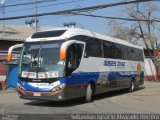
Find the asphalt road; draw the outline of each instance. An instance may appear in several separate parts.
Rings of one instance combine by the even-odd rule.
[[[124,90],[106,93],[99,95],[95,96],[95,100],[91,103],[85,103],[82,99],[78,99],[67,101],[62,102],[46,101],[36,101],[24,100],[19,98],[17,92],[0,92],[0,114],[4,113],[19,114],[65,114],[94,113],[145,113],[159,113],[160,115],[160,83],[156,82],[157,83],[149,82],[145,82],[144,86],[141,87],[134,92],[132,93],[128,93]]]

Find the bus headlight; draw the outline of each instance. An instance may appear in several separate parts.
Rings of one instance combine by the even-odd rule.
[[[65,84],[61,84],[57,86],[52,89],[53,92],[58,91],[59,91],[65,87]]]
[[[17,87],[22,90],[26,90],[23,86],[18,83],[17,82]]]

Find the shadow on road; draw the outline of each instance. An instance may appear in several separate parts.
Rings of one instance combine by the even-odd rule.
[[[57,102],[58,101],[35,101],[37,100],[25,103],[25,105],[35,106],[54,107],[67,107],[74,106],[82,104],[89,104],[85,102],[84,99],[85,98],[77,98],[79,99],[75,99]],[[103,99],[109,98],[114,96],[118,96],[126,94],[128,94],[127,90],[125,89],[121,90],[118,90],[110,92],[103,93],[101,94],[95,95],[93,99],[95,100],[93,101],[91,102],[95,102]],[[145,88],[146,87],[140,87],[136,89],[135,92],[141,90]]]

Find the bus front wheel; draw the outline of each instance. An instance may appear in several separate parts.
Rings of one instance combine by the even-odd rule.
[[[93,93],[92,85],[89,83],[86,90],[85,101],[87,102],[91,102],[92,101],[92,97]]]

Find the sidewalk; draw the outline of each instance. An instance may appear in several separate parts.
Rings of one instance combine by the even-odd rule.
[[[0,91],[0,95],[2,93],[12,93],[17,92],[17,90],[13,88],[7,88],[9,89]]]

